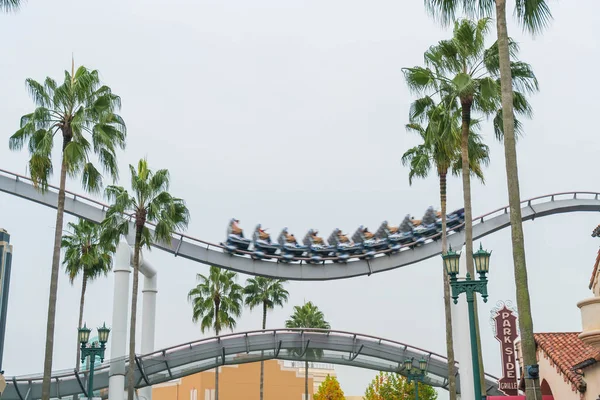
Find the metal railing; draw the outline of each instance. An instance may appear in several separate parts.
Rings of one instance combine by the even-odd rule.
[[[297,329],[283,328],[278,329],[273,329],[257,330],[227,334],[213,337],[205,338],[157,350],[147,354],[136,356],[143,363],[144,359],[163,358],[169,354],[191,350],[203,345],[216,342],[222,342],[230,338],[248,338],[254,336],[271,336],[275,337],[278,334],[300,334],[305,333],[331,335],[338,337],[351,338],[354,340],[369,341],[376,345],[386,345],[397,348],[402,352],[408,350],[422,354],[430,359],[434,358],[447,364],[447,358],[441,354],[397,341],[376,336],[338,330],[308,329],[301,328]],[[25,375],[8,378],[7,382],[14,382],[18,383],[26,382],[30,383],[43,380],[43,376],[39,374],[35,375]],[[75,375],[74,369],[56,371],[52,373],[52,379],[68,378]],[[96,373],[109,368],[112,362],[127,362],[128,357],[119,357],[119,358],[107,361],[96,367]],[[486,373],[485,375],[491,380],[498,381],[497,377]],[[326,346],[316,347],[327,351]],[[78,371],[81,375],[87,371]],[[266,354],[266,358],[273,357]],[[458,362],[455,362],[455,366],[458,367]]]

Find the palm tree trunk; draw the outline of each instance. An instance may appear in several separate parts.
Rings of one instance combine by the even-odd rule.
[[[308,381],[308,365],[309,365],[308,361],[305,361],[305,399],[303,400],[309,400]]]
[[[88,277],[84,269],[83,274],[82,288],[81,292],[80,305],[78,325],[78,329],[82,328],[83,319],[84,303]],[[80,357],[80,352],[81,350],[79,341],[79,337],[77,337],[76,365],[75,366],[76,371],[79,371],[81,362]]]
[[[57,206],[57,212],[51,273],[47,324],[44,368],[44,373],[42,387],[42,400],[50,400],[51,375],[52,369],[55,322],[58,282],[58,276],[60,264],[61,243],[63,227],[65,198],[65,192],[67,169],[66,160],[64,156],[64,150],[71,139],[64,138],[63,141],[63,154],[61,166],[60,181]]]
[[[264,360],[262,359],[265,353],[261,351],[260,373],[260,391],[259,389],[260,396],[260,400],[263,400],[264,386]],[[262,329],[265,330],[266,328],[267,306],[267,303],[263,301],[263,312]]]
[[[142,233],[144,224],[136,220],[136,229],[135,244],[133,266],[133,279],[130,326],[129,361],[127,375],[127,384],[128,400],[134,400],[135,382],[134,378],[135,368],[135,346],[137,303],[139,279],[139,266],[140,258]]]
[[[464,207],[465,223],[465,246],[467,271],[473,279],[475,278],[473,256],[473,240],[471,195],[469,154],[468,149],[471,116],[472,98],[468,99],[461,99],[462,116],[461,137],[462,176],[463,184]],[[478,356],[480,368],[480,376],[481,388],[486,388],[485,383],[484,366],[482,357],[478,313],[477,302],[474,302],[476,327],[476,339],[478,351]],[[481,394],[485,396],[486,392]]]
[[[215,302],[215,331],[217,336],[219,336],[220,332],[220,321],[218,315],[219,317],[220,307],[220,301],[218,300],[216,301]],[[219,365],[218,361],[216,367],[215,372],[215,400],[219,400]],[[222,360],[223,365],[224,364],[224,360]],[[217,359],[218,360],[218,356]]]
[[[510,65],[510,59],[508,47],[508,37],[506,19],[506,0],[496,0],[496,14],[500,72],[505,155],[508,191],[510,215],[513,257],[517,305],[519,313],[519,326],[521,334],[521,344],[525,366],[537,364],[535,343],[533,333],[533,324],[529,294],[520,203],[520,195],[514,123],[512,79]],[[540,399],[541,395],[538,379],[525,379],[527,400]]]
[[[448,364],[448,389],[451,400],[456,400],[456,387],[455,364],[455,359],[453,345],[453,337],[451,313],[450,287],[449,282],[449,277],[442,262],[443,269],[444,303],[446,334],[446,341]],[[447,253],[447,192],[446,187],[447,179],[447,168],[442,168],[439,172],[442,227],[442,253]]]

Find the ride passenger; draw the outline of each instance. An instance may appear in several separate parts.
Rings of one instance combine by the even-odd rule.
[[[324,245],[324,242],[322,238],[318,236],[318,231],[314,231],[312,234],[312,240],[314,244],[320,245]]]
[[[243,232],[243,231],[239,226],[239,220],[235,219],[234,219],[232,223],[231,230],[232,234],[237,235],[243,238],[244,237]]]

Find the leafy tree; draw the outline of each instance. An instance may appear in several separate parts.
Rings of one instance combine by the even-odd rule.
[[[520,195],[516,146],[516,132],[518,128],[514,115],[516,110],[514,106],[515,94],[512,89],[514,85],[514,76],[511,69],[511,41],[508,34],[506,18],[506,0],[425,0],[426,8],[444,23],[453,21],[457,12],[465,12],[469,15],[492,16],[495,10],[497,32],[498,62],[501,85],[501,102],[504,112],[501,117],[504,134],[505,160],[510,213],[511,231],[517,304],[520,316],[519,323],[524,362],[528,366],[536,363],[536,347],[533,334],[533,326],[528,285],[520,200]],[[525,30],[533,34],[540,33],[552,18],[549,6],[545,0],[514,0],[514,15]],[[542,397],[538,380],[525,379],[527,400],[532,400]]]
[[[442,253],[447,252],[447,195],[446,191],[447,183],[447,175],[450,170],[456,174],[462,165],[461,152],[461,115],[455,101],[451,103],[449,108],[447,104],[431,102],[428,106],[423,108],[419,114],[410,113],[411,123],[407,124],[407,129],[416,133],[421,137],[422,143],[406,151],[402,157],[403,164],[409,166],[409,181],[411,185],[414,177],[423,178],[427,177],[432,169],[436,170],[439,180],[442,227]],[[454,373],[455,360],[454,356],[452,330],[450,291],[449,278],[443,266],[444,305],[446,330],[446,343],[448,359],[448,374],[449,380],[448,389],[452,400],[456,399],[456,381]],[[489,148],[481,142],[481,137],[473,131],[478,121],[472,120],[471,125],[471,131],[469,135],[469,159],[471,173],[483,180],[482,165],[487,165],[489,161]],[[419,109],[418,105],[413,104],[412,110]]]
[[[424,98],[415,102],[416,108],[413,112],[418,115],[431,101],[430,97],[438,94],[444,98],[444,103],[451,104],[455,101],[459,102],[462,117],[461,130],[461,148],[463,189],[465,216],[465,243],[467,270],[474,277],[473,252],[473,243],[471,195],[469,164],[469,135],[472,116],[472,112],[494,116],[494,128],[497,136],[502,137],[503,133],[500,83],[498,57],[498,48],[496,43],[489,48],[485,48],[485,38],[490,26],[490,18],[484,18],[477,21],[463,20],[455,21],[453,35],[450,40],[443,40],[425,52],[426,67],[405,68],[405,76],[409,87],[418,93],[425,94]],[[513,73],[514,99],[514,107],[517,112],[527,116],[531,114],[531,108],[524,95],[538,90],[537,80],[530,66],[524,62],[515,61],[510,64]],[[512,41],[511,53],[514,58],[517,54],[518,46]],[[483,383],[484,376],[482,368],[480,379]],[[480,365],[483,365],[480,351],[479,355]],[[480,348],[479,332],[478,335],[478,347]]]
[[[63,263],[65,270],[69,277],[70,283],[73,284],[75,279],[80,275],[82,276],[82,284],[78,324],[78,328],[82,328],[85,295],[88,282],[90,282],[101,276],[106,276],[111,269],[112,259],[115,250],[115,246],[111,243],[107,243],[100,240],[101,236],[101,226],[92,222],[80,218],[77,224],[69,223],[68,226],[71,230],[68,235],[63,235],[61,243],[61,247],[65,252]],[[80,356],[80,346],[77,339],[76,363],[74,368],[78,371],[81,363]]]
[[[414,383],[409,383],[405,377],[395,373],[380,372],[370,383],[365,392],[364,399],[367,400],[411,400],[415,398],[415,387]],[[438,396],[436,391],[431,386],[421,383],[418,386],[419,399],[428,400],[436,400]]]
[[[237,277],[236,273],[211,266],[208,277],[201,274],[197,274],[198,285],[188,292],[188,300],[192,303],[193,309],[192,322],[201,321],[200,329],[203,333],[207,330],[213,329],[217,337],[224,328],[233,330],[236,325],[236,318],[240,317],[243,304],[243,289],[240,285],[236,283]],[[219,398],[219,372],[216,366],[215,383],[216,400]]]
[[[6,12],[14,11],[18,10],[21,4],[21,0],[0,0],[0,10],[2,10]]]
[[[108,238],[116,242],[121,235],[128,236],[131,224],[135,231],[133,267],[134,271],[133,278],[130,326],[129,362],[127,374],[127,380],[128,400],[133,400],[135,385],[134,377],[135,367],[135,339],[137,312],[137,303],[139,280],[140,254],[143,248],[150,250],[152,244],[159,242],[170,242],[172,233],[186,228],[189,221],[189,212],[183,200],[172,196],[169,192],[170,176],[168,170],[164,169],[159,170],[155,173],[149,168],[146,159],[140,159],[137,168],[130,164],[132,194],[121,186],[110,186],[106,188],[106,195],[113,203],[107,211],[105,219],[102,224],[105,229],[103,239]],[[154,223],[154,233],[152,234],[147,224]],[[132,224],[128,216],[133,218]]]
[[[246,281],[246,285],[244,289],[245,299],[245,303],[251,310],[257,307],[261,306],[263,311],[262,320],[262,330],[266,329],[266,323],[267,311],[274,308],[276,306],[283,307],[283,304],[288,301],[289,292],[282,285],[288,281],[280,279],[273,279],[259,276],[255,278],[251,278]],[[264,370],[264,360],[261,359],[260,378],[260,400],[263,400]]]
[[[309,301],[301,306],[294,306],[294,312],[291,316],[285,323],[286,328],[306,328],[327,329],[331,329],[330,324],[325,320],[324,315],[318,308],[316,305]],[[317,359],[323,356],[322,355],[323,351],[319,349],[307,349],[304,355],[306,359],[305,364],[305,398],[309,399],[308,380],[308,359]],[[294,352],[299,356],[304,350],[299,349]]]
[[[45,191],[53,172],[52,153],[54,141],[58,136],[61,140],[61,164],[50,284],[42,393],[42,400],[50,400],[50,382],[52,366],[57,294],[64,212],[66,179],[68,175],[73,178],[80,177],[84,190],[95,193],[100,191],[103,183],[102,176],[90,159],[92,154],[96,155],[103,170],[115,180],[119,177],[116,159],[116,148],[125,148],[126,127],[120,116],[114,113],[121,107],[120,98],[112,92],[108,86],[101,86],[98,71],[79,67],[76,71],[73,64],[70,73],[65,70],[63,82],[59,84],[49,76],[41,83],[31,79],[26,79],[26,86],[36,106],[34,111],[21,117],[20,128],[9,138],[9,149],[14,150],[21,150],[26,144],[30,155],[28,170],[35,186]]]
[[[326,378],[319,387],[317,392],[314,396],[314,400],[345,400],[345,396],[343,391],[340,386],[339,382],[336,377],[332,377],[328,374]]]

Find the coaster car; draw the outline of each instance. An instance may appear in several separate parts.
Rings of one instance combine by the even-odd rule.
[[[459,209],[454,211],[449,214],[447,214],[446,223],[447,230],[453,230],[457,232],[461,230],[463,227],[454,228],[463,224],[465,220],[464,215],[464,208]],[[441,218],[440,220],[440,230],[441,228]]]
[[[424,243],[425,240],[415,235],[414,231],[415,229],[415,221],[410,215],[406,215],[404,219],[400,225],[398,233],[401,237],[400,242],[402,245],[411,244],[411,249]],[[420,221],[417,222],[420,223]]]
[[[357,243],[361,243],[363,248],[363,252],[366,256],[366,258],[370,258],[374,257],[377,251],[385,249],[389,247],[387,239],[380,239],[376,238],[374,234],[365,227],[361,225],[354,234],[351,238]]]
[[[324,239],[318,236],[318,231],[316,230],[310,229],[306,235],[303,240],[303,244],[308,248],[308,255],[311,259],[312,262],[318,262],[322,261],[322,258],[330,257],[330,256],[335,254],[336,247],[328,244],[324,240]]]
[[[239,226],[239,220],[232,218],[229,223],[227,230],[227,238],[225,243],[221,243],[225,246],[225,251],[231,254],[239,252],[240,250],[247,251],[250,245],[251,241],[248,239],[244,238],[243,231]]]
[[[279,249],[279,246],[271,240],[270,236],[265,229],[262,229],[261,224],[258,224],[255,229],[253,236],[253,243],[254,247],[253,258],[260,259],[267,258],[271,258],[268,256],[274,256]]]
[[[332,233],[328,239],[328,243],[335,247],[335,254],[338,258],[338,262],[346,262],[351,255],[358,254],[363,252],[363,248],[361,244],[356,244],[348,238],[349,237],[340,230],[341,229],[336,228]]]
[[[281,254],[284,261],[291,261],[295,258],[300,257],[308,250],[308,246],[299,245],[294,235],[289,233],[287,227],[283,229],[278,238],[278,243],[280,244]]]
[[[376,232],[374,237],[387,240],[389,248],[394,252],[399,251],[403,243],[404,235],[400,232],[398,227],[390,226],[387,221],[384,221]]]
[[[425,213],[422,219],[417,226],[415,221],[415,227],[413,234],[419,238],[426,239],[438,233],[438,230],[436,222],[437,220],[437,216],[433,208],[434,207],[429,207]]]

